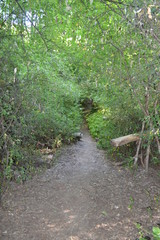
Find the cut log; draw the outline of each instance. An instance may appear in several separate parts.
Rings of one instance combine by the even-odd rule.
[[[114,139],[111,140],[111,145],[117,147],[127,144],[131,142],[139,141],[140,140],[140,136],[137,134],[132,134],[128,135]]]

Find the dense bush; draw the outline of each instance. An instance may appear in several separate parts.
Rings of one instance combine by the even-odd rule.
[[[14,37],[15,33],[12,32],[13,38],[9,39],[5,36],[5,32],[1,32],[3,39],[1,42],[1,54],[0,65],[1,69],[0,78],[0,110],[1,114],[0,119],[0,128],[1,132],[0,145],[0,164],[1,174],[7,179],[11,179],[13,174],[13,169],[19,169],[22,173],[21,168],[28,169],[31,164],[30,157],[26,158],[26,148],[33,150],[38,146],[37,143],[41,144],[41,146],[50,147],[54,147],[55,139],[59,138],[61,142],[69,140],[75,131],[79,130],[82,120],[79,102],[80,96],[80,91],[75,78],[74,74],[70,69],[69,65],[67,65],[67,60],[57,53],[45,52],[43,46],[36,48],[32,42],[25,42],[19,37],[15,39]]]
[[[99,146],[105,148],[110,145],[110,140],[113,136],[115,129],[114,123],[106,116],[102,110],[100,110],[92,114],[87,117],[87,120],[91,134],[96,140],[97,138],[98,144]]]

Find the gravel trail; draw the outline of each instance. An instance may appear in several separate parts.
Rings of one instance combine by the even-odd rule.
[[[135,174],[129,170],[114,165],[105,155],[105,151],[97,149],[96,144],[85,129],[82,140],[73,145],[65,147],[62,151],[58,159],[58,163],[50,169],[46,170],[43,174],[36,176],[22,185],[14,184],[9,191],[3,197],[3,207],[0,208],[0,239],[3,240],[135,240],[138,235],[138,229],[135,227],[137,222],[150,231],[153,225],[160,222],[160,178],[155,170],[150,169],[148,177],[140,167]]]

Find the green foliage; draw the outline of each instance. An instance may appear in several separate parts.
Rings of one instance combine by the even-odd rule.
[[[99,111],[92,114],[87,117],[87,121],[89,126],[89,129],[93,137],[98,139],[98,145],[104,148],[108,146],[106,145],[109,145],[109,142],[114,133],[115,127],[109,118],[109,115],[107,120],[106,115],[103,110],[99,110]]]
[[[7,180],[11,180],[13,176],[13,169],[12,171],[13,160],[11,159],[8,164],[5,164],[4,173],[4,175]]]
[[[128,209],[131,210],[132,210],[134,204],[134,200],[132,196],[130,196],[130,202],[128,206]]]
[[[138,230],[139,228],[139,233],[140,237],[139,240],[144,240],[149,238],[145,237],[145,233],[143,232],[145,232],[150,235],[152,235],[153,239],[154,240],[160,240],[160,228],[158,227],[153,227],[152,229],[152,233],[151,233],[144,231],[143,230],[141,225],[140,224],[136,224],[137,228]]]
[[[0,35],[1,39],[0,46],[0,66],[1,70],[0,75],[0,110],[1,114],[0,119],[0,169],[2,169],[3,176],[8,180],[13,179],[17,168],[19,178],[24,180],[28,172],[29,166],[28,164],[32,165],[24,155],[24,149],[29,148],[35,149],[38,141],[47,146],[52,147],[52,143],[60,144],[56,141],[59,135],[62,143],[71,137],[73,132],[77,131],[80,127],[82,119],[79,102],[80,96],[80,89],[76,81],[76,77],[73,71],[67,55],[63,51],[59,51],[58,42],[55,49],[53,45],[53,36],[58,39],[54,34],[48,27],[53,19],[50,9],[54,4],[47,1],[42,14],[42,5],[40,6],[38,2],[32,3],[30,1],[25,4],[21,1],[15,2],[15,7],[12,1],[3,1],[0,5],[0,12],[2,13],[0,19]],[[41,31],[45,24],[47,27],[43,33]],[[44,18],[47,11],[48,19]]]
[[[153,232],[153,236],[154,240],[160,240],[160,228],[158,227],[153,227],[152,232]]]
[[[140,132],[142,127],[142,122],[145,121],[145,131],[153,132],[156,128],[156,134],[147,134],[143,140],[142,147],[145,152],[149,144],[156,158],[159,158],[155,136],[159,139],[159,100],[159,65],[160,61],[159,56],[160,49],[158,43],[160,38],[159,33],[155,36],[151,35],[151,31],[157,32],[160,23],[158,11],[159,7],[159,3],[154,4],[154,1],[133,1],[133,6],[129,0],[127,5],[121,6],[117,3],[106,3],[104,8],[103,3],[94,2],[84,13],[86,24],[88,32],[81,28],[81,36],[83,36],[80,41],[81,46],[81,52],[79,56],[83,56],[85,68],[83,71],[84,73],[88,72],[88,78],[80,83],[83,93],[83,98],[87,96],[92,99],[94,104],[98,105],[99,109],[110,109],[110,117],[107,116],[107,124],[103,123],[102,118],[99,113],[88,116],[88,122],[92,135],[99,139],[101,146],[106,147],[108,140],[108,136],[112,138],[134,133]],[[79,69],[82,69],[83,64],[79,64]],[[80,7],[82,17],[83,7]],[[147,13],[151,9],[151,16]],[[82,18],[77,21],[82,22]],[[155,162],[155,158],[152,160]],[[84,42],[85,38],[86,44]]]

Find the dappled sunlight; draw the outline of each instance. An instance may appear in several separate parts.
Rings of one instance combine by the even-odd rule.
[[[76,216],[72,215],[68,217],[69,219],[68,223],[72,223]]]
[[[64,213],[69,213],[70,211],[71,210],[68,209],[64,210]]]
[[[130,219],[126,218],[128,219],[124,219],[123,221],[116,221],[114,218],[113,222],[104,223],[98,224],[96,225],[95,230],[100,229],[104,229],[108,231],[112,230],[112,231],[117,228],[122,227],[123,229],[127,229],[131,228],[131,225],[133,228],[133,224]]]
[[[71,210],[67,209],[63,210],[65,211],[59,212],[59,216],[55,216],[55,219],[51,221],[49,218],[41,218],[43,219],[39,221],[44,225],[44,229],[52,233],[55,232],[53,233],[61,234],[65,229],[74,228],[73,225],[74,220],[76,217],[76,215],[71,214]],[[76,239],[75,236],[72,236],[73,239]],[[76,222],[75,225],[77,224]]]
[[[80,240],[80,238],[76,236],[70,236],[69,240]]]
[[[119,221],[119,220],[114,218],[110,219],[103,220],[103,218],[99,218],[99,223],[96,223],[96,217],[95,219],[91,218],[85,216],[81,215],[81,211],[77,213],[74,214],[74,211],[67,208],[59,213],[60,217],[56,217],[56,215],[54,220],[50,221],[50,219],[43,219],[43,223],[46,225],[43,228],[43,230],[47,231],[50,235],[55,234],[55,236],[64,236],[65,233],[66,235],[66,240],[80,240],[84,238],[85,239],[94,239],[94,237],[102,234],[102,236],[108,236],[117,237],[117,228],[119,232],[119,240],[124,239],[122,240],[128,239],[124,237],[125,233],[126,232],[130,232],[134,231],[135,227],[134,222],[133,224],[133,219],[125,218]],[[83,222],[83,229],[81,229],[82,225]]]
[[[47,227],[50,227],[48,228],[53,229],[54,228],[55,230],[55,224],[48,224]]]

